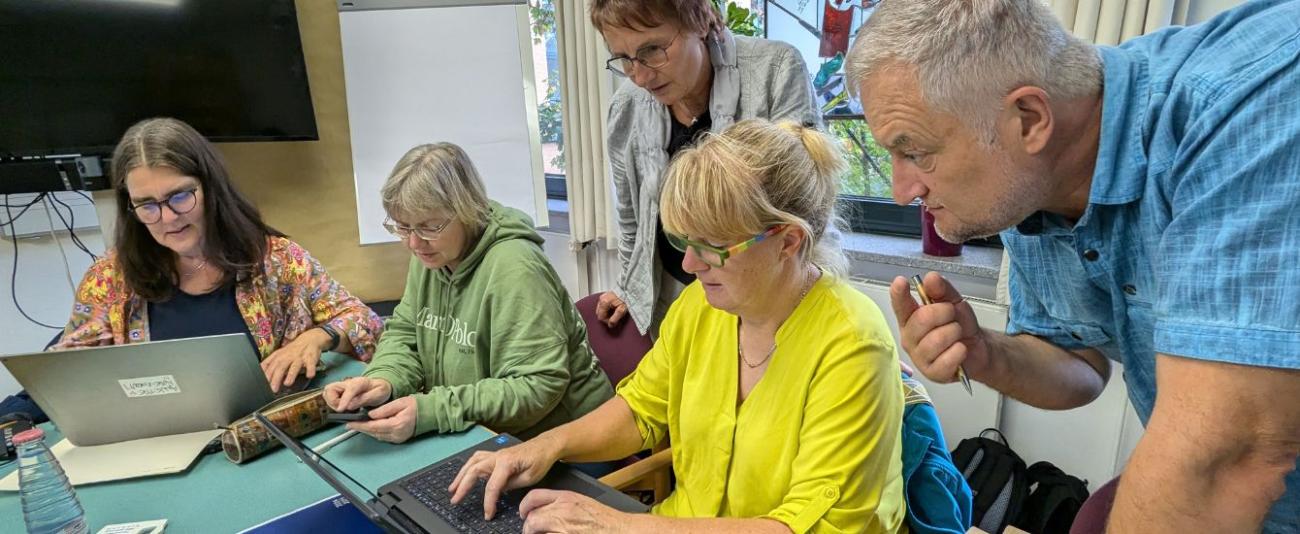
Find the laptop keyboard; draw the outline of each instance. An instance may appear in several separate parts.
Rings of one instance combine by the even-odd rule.
[[[435,513],[461,532],[467,532],[491,534],[517,534],[523,530],[523,520],[519,517],[517,507],[503,499],[498,499],[496,516],[490,521],[483,518],[484,487],[481,482],[475,484],[474,488],[457,506],[450,503],[451,494],[447,490],[462,466],[464,462],[446,462],[434,468],[402,481],[401,486]]]

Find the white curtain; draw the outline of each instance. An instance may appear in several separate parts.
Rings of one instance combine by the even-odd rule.
[[[554,4],[559,62],[560,89],[562,97],[562,125],[570,217],[571,244],[575,250],[598,239],[604,239],[612,246],[613,240],[609,239],[613,228],[611,183],[606,155],[606,129],[605,120],[612,92],[610,77],[604,67],[608,56],[602,37],[591,24],[588,15],[588,0],[556,0]]]
[[[1113,45],[1171,24],[1182,22],[1182,17],[1175,17],[1176,8],[1181,6],[1180,15],[1185,14],[1187,0],[1046,0],[1064,26],[1079,38],[1096,44]]]

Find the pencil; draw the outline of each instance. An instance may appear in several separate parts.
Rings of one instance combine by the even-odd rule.
[[[925,292],[923,287],[921,275],[914,275],[911,279],[921,301],[923,305],[928,305],[933,303]],[[957,370],[957,376],[969,395],[973,396],[973,389],[963,367],[959,366]]]

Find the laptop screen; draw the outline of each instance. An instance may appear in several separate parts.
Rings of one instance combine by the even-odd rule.
[[[254,416],[272,435],[299,458],[331,486],[369,518],[378,525],[405,530],[389,520],[370,504],[376,499],[375,494],[323,456],[304,446],[302,442],[286,433],[259,412],[255,412]]]

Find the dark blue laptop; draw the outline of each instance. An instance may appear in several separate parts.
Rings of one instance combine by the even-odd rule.
[[[485,520],[482,503],[484,499],[483,487],[480,483],[459,505],[452,505],[447,488],[466,461],[476,451],[493,451],[519,444],[519,440],[507,434],[498,435],[382,486],[376,495],[347,474],[257,413],[255,417],[283,444],[374,523],[388,532],[405,534],[426,533],[459,533],[516,534],[522,531],[523,522],[518,513],[518,505],[530,488],[521,488],[505,492],[497,504],[497,512],[493,520]],[[634,513],[648,512],[648,506],[563,463],[557,463],[535,487],[573,491],[581,493],[617,510]]]

